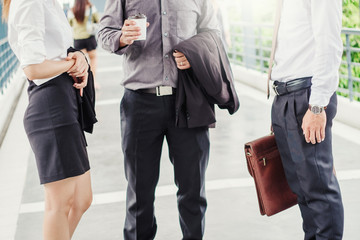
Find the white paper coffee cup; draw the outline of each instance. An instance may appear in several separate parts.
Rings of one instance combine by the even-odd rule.
[[[147,19],[145,15],[143,14],[138,14],[134,16],[129,16],[131,17],[127,18],[133,21],[137,23],[135,24],[141,28],[141,34],[137,40],[134,41],[141,40],[146,40],[146,36],[147,26],[146,28]]]

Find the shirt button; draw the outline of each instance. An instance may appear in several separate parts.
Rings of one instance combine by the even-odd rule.
[[[167,82],[169,80],[168,76],[166,76],[165,79]]]
[[[168,33],[166,31],[164,34],[165,37],[168,37]]]
[[[168,57],[169,59],[169,55],[167,53],[164,57],[167,59]]]
[[[165,11],[163,11],[163,15],[166,15],[168,13]]]

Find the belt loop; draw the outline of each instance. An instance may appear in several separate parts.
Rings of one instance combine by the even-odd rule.
[[[160,87],[158,86],[159,87],[155,87],[156,95],[157,96],[161,96],[160,93]]]

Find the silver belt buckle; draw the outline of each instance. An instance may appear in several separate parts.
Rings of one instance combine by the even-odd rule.
[[[173,90],[171,86],[160,86],[156,87],[156,96],[160,96],[171,95],[173,94]]]
[[[274,91],[276,95],[280,95],[279,94],[277,90],[277,87],[279,87],[273,84],[273,86],[272,86]]]

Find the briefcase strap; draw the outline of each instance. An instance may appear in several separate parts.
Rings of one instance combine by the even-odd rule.
[[[253,167],[252,167],[250,158],[251,158],[250,146],[246,145],[245,148],[245,152],[246,156],[247,164],[248,171],[251,176],[255,176],[253,174]]]
[[[268,73],[267,82],[267,99],[269,99],[270,95],[270,82],[273,65],[277,43],[278,32],[280,24],[282,10],[283,4],[283,0],[278,0],[277,4],[277,8],[274,27],[273,33],[272,46],[272,48],[269,63]]]

